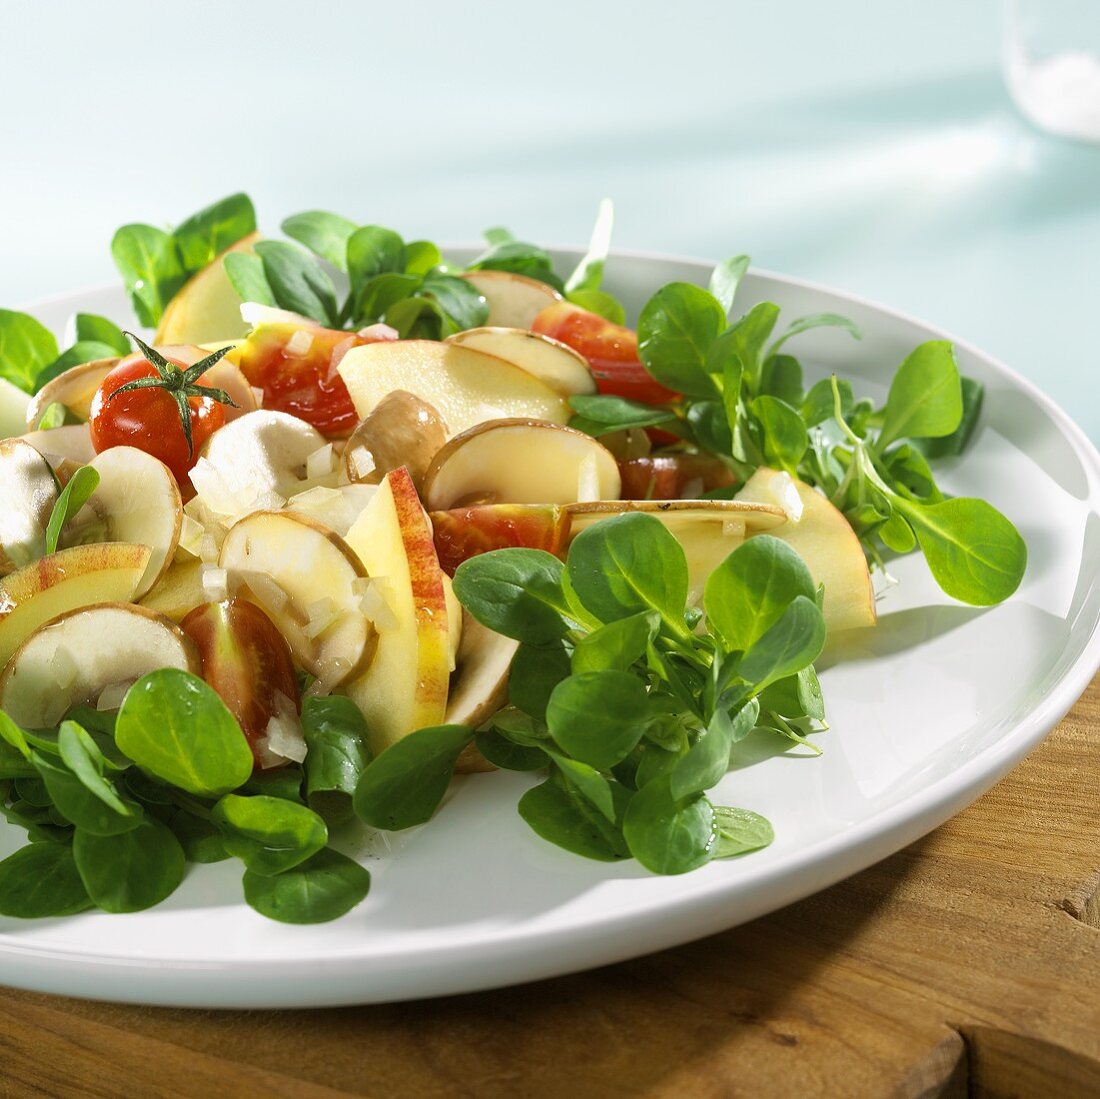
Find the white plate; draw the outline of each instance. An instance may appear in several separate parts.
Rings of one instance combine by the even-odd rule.
[[[940,468],[948,492],[984,496],[1014,519],[1030,546],[1030,565],[1017,595],[999,608],[978,610],[952,603],[934,585],[920,556],[899,560],[893,569],[901,583],[882,600],[878,629],[851,637],[826,657],[822,676],[832,728],[819,738],[824,757],[772,756],[766,743],[748,746],[745,763],[722,782],[718,800],[762,811],[775,822],[776,843],[763,852],[676,878],[653,877],[635,865],[586,862],[542,842],[519,820],[514,805],[529,779],[501,773],[462,779],[432,824],[391,841],[352,839],[375,877],[371,894],[359,908],[332,924],[298,928],[269,922],[243,905],[236,862],[192,869],[178,893],[154,910],[126,916],[95,914],[36,922],[0,920],[0,982],[81,997],[212,1007],[271,1007],[386,1001],[447,994],[527,981],[616,961],[694,939],[764,914],[852,874],[926,833],[972,801],[1041,740],[1084,690],[1100,660],[1100,456],[1070,420],[1032,386],[973,348],[957,342],[960,367],[986,384],[986,409],[968,455]],[[815,375],[833,369],[858,378],[858,389],[880,397],[894,368],[915,344],[944,334],[881,307],[787,278],[754,272],[741,287],[740,306],[767,299],[781,304],[786,319],[827,309],[853,317],[867,334],[860,344],[838,331],[821,330],[798,338],[796,350]],[[608,284],[636,309],[654,287],[674,278],[706,283],[708,263],[621,254],[608,264]],[[75,308],[129,317],[121,292],[111,288],[44,304],[36,312],[57,329]],[[22,832],[7,827],[0,836],[4,854],[22,843]]]

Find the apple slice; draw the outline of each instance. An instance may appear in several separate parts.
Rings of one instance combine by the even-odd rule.
[[[349,438],[343,454],[344,472],[349,481],[378,484],[387,473],[402,466],[408,468],[419,491],[432,460],[448,439],[448,428],[436,409],[422,399],[399,389],[385,396],[362,422],[355,429]]]
[[[64,545],[75,545],[91,541],[136,543],[148,546],[151,554],[146,573],[134,597],[138,600],[153,587],[170,566],[179,541],[183,515],[182,499],[174,476],[162,462],[143,451],[127,446],[112,447],[97,455],[89,465],[100,474],[100,482],[88,502],[66,527]]]
[[[209,600],[203,584],[203,562],[199,560],[184,560],[173,563],[159,580],[141,600],[141,605],[179,623],[196,607]]]
[[[516,365],[543,381],[556,392],[566,397],[576,394],[591,394],[596,392],[596,384],[586,359],[570,347],[550,337],[521,328],[484,327],[459,331],[443,341],[494,355]]]
[[[369,728],[373,750],[377,753],[415,729],[441,723],[445,718],[451,665],[451,633],[444,576],[435,553],[430,525],[408,471],[402,468],[389,473],[347,538],[374,580],[384,580],[392,617],[389,629],[380,630],[373,660],[363,675],[351,681],[346,691],[363,712]]]
[[[273,410],[258,410],[226,424],[211,437],[191,474],[191,480],[203,504],[214,514],[231,519],[259,510],[269,510],[282,507],[287,498],[305,487],[307,459],[326,445],[324,437],[313,427],[294,416]]]
[[[689,604],[699,604],[708,575],[745,539],[747,533],[773,529],[786,521],[786,515],[778,507],[722,500],[694,500],[690,501],[621,501],[571,504],[564,507],[570,517],[573,537],[594,523],[611,516],[632,512],[652,514],[662,522],[681,544],[687,559],[689,578]]]
[[[562,504],[580,501],[613,500],[619,498],[621,482],[618,465],[611,453],[592,437],[562,425],[526,419],[500,419],[477,425],[450,440],[435,457],[423,481],[425,504],[433,512],[476,503],[527,504]]]
[[[348,544],[331,530],[307,516],[290,512],[261,511],[246,517],[229,530],[221,549],[219,564],[227,573],[229,588],[256,602],[274,621],[288,641],[298,664],[314,675],[329,689],[351,676],[360,673],[372,655],[373,626],[360,610],[361,582],[368,574]]]
[[[830,632],[876,625],[876,613],[873,590],[865,555],[858,538],[843,514],[825,497],[810,486],[782,472],[760,467],[737,494],[737,501],[773,504],[791,511],[791,520],[772,533],[792,546],[804,560],[815,582],[824,585],[823,615]],[[791,498],[792,489],[797,495],[801,513],[796,521],[794,514],[798,507]]]
[[[488,325],[529,329],[536,315],[547,307],[563,299],[554,288],[543,282],[516,273],[486,270],[462,273],[460,277],[470,282],[486,300],[489,307]]]
[[[89,429],[86,424],[73,424],[50,429],[34,431],[24,434],[21,438],[32,446],[56,468],[64,461],[70,461],[83,465],[92,461],[96,453],[91,441]]]
[[[46,528],[58,497],[57,487],[50,465],[35,448],[21,439],[10,438],[0,441],[0,568],[0,576],[7,575],[44,555]]]
[[[5,664],[25,639],[46,621],[73,610],[106,602],[132,602],[148,566],[151,552],[147,546],[124,543],[102,543],[66,549],[40,559],[0,580],[0,665]]]
[[[359,416],[364,419],[395,389],[409,392],[429,403],[440,414],[452,433],[459,433],[484,421],[509,417],[529,417],[565,424],[571,415],[566,401],[547,385],[520,368],[497,357],[463,347],[424,340],[406,340],[368,344],[350,349],[337,368],[348,388]]]
[[[564,508],[558,505],[540,504],[492,504],[431,513],[434,541],[441,566],[449,576],[453,576],[458,566],[467,559],[495,549],[514,547],[540,549],[557,555],[563,552],[570,533],[570,519]]]
[[[74,366],[47,382],[34,396],[28,404],[25,417],[27,429],[33,431],[37,429],[45,412],[54,404],[61,404],[83,423],[89,419],[92,400],[103,380],[119,363],[120,359],[116,357],[96,360]]]
[[[122,603],[109,603],[71,611],[46,622],[27,637],[10,660],[0,680],[0,707],[18,724],[28,728],[51,727],[76,705],[95,704],[107,687],[125,687],[147,673],[162,668],[175,668],[199,675],[202,666],[197,648],[173,622],[143,607]]]
[[[198,344],[247,335],[248,327],[240,316],[240,299],[225,271],[224,257],[231,252],[251,252],[254,245],[260,238],[258,233],[252,233],[237,242],[189,279],[167,305],[154,339],[155,344]]]

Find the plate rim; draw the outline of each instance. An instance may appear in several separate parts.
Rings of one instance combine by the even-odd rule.
[[[395,1001],[475,991],[521,983],[613,963],[701,938],[733,925],[721,913],[722,900],[732,891],[747,885],[716,880],[635,908],[592,913],[583,923],[588,957],[556,958],[556,949],[576,936],[575,926],[491,929],[465,939],[460,946],[468,961],[447,979],[424,982],[422,971],[405,992],[357,990],[373,960],[369,955],[346,954],[327,958],[143,959],[35,943],[13,943],[0,933],[0,973],[6,983],[48,991],[97,997],[97,992],[81,985],[80,974],[99,980],[109,971],[125,972],[128,989],[105,989],[97,998],[124,1002],[217,1007],[295,1007]],[[794,852],[749,888],[760,895],[739,914],[737,925],[796,901],[871,865],[932,831],[972,802],[1035,748],[1074,705],[1100,668],[1100,624],[1098,620],[1074,660],[1027,715],[1011,720],[1011,729],[956,770],[912,792],[868,820]],[[973,356],[1044,410],[1083,464],[1088,490],[1083,503],[1095,512],[1100,494],[1100,451],[1063,408],[1038,386],[986,351],[906,312],[826,284],[753,266],[748,274],[767,281],[846,301],[950,342]],[[420,971],[457,947],[441,941],[387,953],[387,966]],[[703,271],[714,266],[712,259],[649,250],[613,249],[609,257],[634,263],[683,264]],[[20,307],[29,311],[70,306],[91,296],[119,292],[120,284],[111,281],[40,299]],[[235,995],[206,982],[233,974],[252,982],[251,994]],[[584,249],[552,246],[547,249],[560,256],[579,256]],[[290,989],[287,984],[314,977],[309,990]],[[686,911],[697,916],[686,933],[680,922]],[[481,246],[455,243],[440,246],[457,252]],[[326,992],[317,987],[319,975],[332,985]],[[478,954],[483,978],[472,976]],[[16,962],[17,973],[8,973],[4,960]],[[521,957],[526,963],[513,973],[513,963]]]

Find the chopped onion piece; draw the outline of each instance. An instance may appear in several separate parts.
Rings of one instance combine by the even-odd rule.
[[[118,710],[134,681],[130,680],[111,684],[104,688],[97,699],[96,709],[101,712]]]
[[[228,572],[223,568],[204,565],[202,569],[202,585],[204,593],[210,602],[219,602],[225,600],[228,596]]]
[[[246,586],[263,609],[272,615],[277,616],[286,608],[290,600],[286,591],[267,574],[248,570],[234,570],[232,578],[234,587]]]
[[[353,587],[361,583],[366,585],[365,590],[358,592],[361,613],[372,622],[375,628],[380,632],[396,629],[400,623],[392,605],[392,588],[387,578],[381,577],[373,577],[368,579],[353,581]]]
[[[322,447],[308,456],[306,464],[306,475],[308,480],[319,480],[331,474],[335,468],[336,463],[332,443],[327,443]]]
[[[279,758],[280,762],[290,761],[301,763],[307,756],[307,746],[297,714],[292,710],[288,713],[284,712],[276,713],[270,720],[265,730],[265,734],[262,740],[266,741],[266,749]]]
[[[265,392],[262,387],[250,386],[250,389],[256,403],[256,408],[262,408],[264,403]]]
[[[303,357],[307,355],[314,341],[312,334],[307,329],[298,329],[291,336],[284,346],[284,353],[290,357]]]
[[[311,604],[308,608],[308,621],[303,630],[304,635],[312,640],[324,633],[340,616],[340,611],[331,597],[325,597]]]
[[[201,548],[206,538],[210,538],[213,543],[212,535],[208,535],[203,525],[191,516],[185,512],[182,519],[179,541],[180,548],[194,557],[202,557]]]
[[[350,456],[351,462],[355,470],[356,476],[364,480],[376,470],[376,461],[368,448],[360,445],[355,447]]]

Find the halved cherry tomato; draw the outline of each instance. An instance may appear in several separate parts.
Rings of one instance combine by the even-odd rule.
[[[734,484],[736,479],[728,466],[716,457],[697,454],[669,454],[639,457],[622,460],[618,463],[622,479],[621,498],[628,500],[673,500],[685,498],[697,498],[708,492]]]
[[[265,734],[269,723],[282,706],[300,708],[299,688],[289,646],[277,627],[261,608],[241,598],[204,604],[191,611],[182,621],[181,628],[198,646],[202,660],[202,677],[218,694],[239,723],[253,751],[257,767],[261,765],[256,744]]]
[[[158,376],[158,372],[146,358],[136,355],[123,359],[104,379],[92,400],[89,423],[92,444],[97,453],[116,446],[133,446],[161,460],[170,470],[182,488],[190,488],[188,477],[206,440],[225,423],[224,407],[212,398],[192,396],[188,398],[192,444],[189,449],[183,428],[180,409],[172,395],[161,388],[143,388],[112,396],[121,387],[137,380]],[[168,361],[184,370],[189,364],[173,358]]]
[[[252,385],[263,389],[263,407],[292,414],[309,423],[327,436],[344,437],[353,430],[359,419],[345,384],[336,369],[344,355],[355,346],[397,338],[396,331],[381,326],[359,333],[273,322],[256,327],[245,343],[230,353]]]
[[[638,338],[634,330],[613,323],[598,315],[571,303],[562,301],[548,306],[537,315],[531,325],[532,330],[563,342],[584,356],[588,361],[600,392],[654,405],[664,404],[678,399],[679,395],[659,383],[648,373],[638,356]]]

